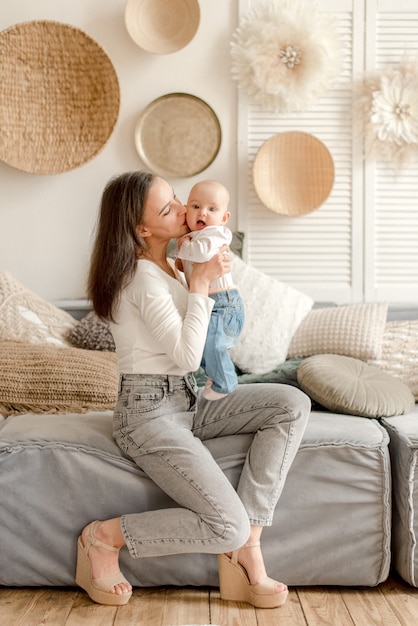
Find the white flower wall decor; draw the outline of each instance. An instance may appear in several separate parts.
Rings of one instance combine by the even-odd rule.
[[[267,109],[278,112],[299,111],[306,110],[329,89],[341,70],[343,59],[343,46],[338,27],[338,19],[333,15],[319,12],[316,3],[303,0],[270,0],[254,7],[243,17],[231,41],[232,73],[233,78],[238,81],[238,87],[246,91],[250,99]]]
[[[361,126],[364,134],[365,152],[368,157],[390,161],[398,168],[408,165],[412,160],[418,156],[418,58],[405,58],[397,65],[387,65],[380,73],[376,72],[367,74],[362,81],[357,84],[355,102],[355,117]]]

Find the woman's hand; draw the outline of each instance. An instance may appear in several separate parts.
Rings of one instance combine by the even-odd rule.
[[[175,266],[179,271],[184,272],[183,264],[182,260],[177,257],[175,260]]]
[[[212,257],[209,261],[202,263],[194,263],[193,269],[190,280],[190,293],[200,293],[207,296],[210,282],[225,274],[230,272],[231,266],[230,265],[229,246],[225,244],[220,248],[219,252]]]

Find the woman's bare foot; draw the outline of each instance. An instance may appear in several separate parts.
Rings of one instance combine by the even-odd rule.
[[[249,537],[247,542],[243,548],[239,550],[237,559],[239,564],[244,568],[246,572],[251,585],[256,585],[262,580],[267,577],[263,556],[261,551],[260,542],[263,527],[252,525]],[[287,590],[287,586],[280,582],[276,582],[274,588],[274,593],[280,593]],[[230,556],[231,556],[231,553],[226,553]]]
[[[96,545],[91,545],[88,554],[91,563],[93,579],[109,577],[119,574],[120,570],[119,565],[119,551],[115,552]],[[94,527],[94,538],[99,541],[118,549],[125,545],[125,541],[121,532],[119,518],[96,523]],[[108,591],[119,595],[132,591],[132,587],[127,581],[116,585]],[[84,546],[88,540],[88,537],[92,530],[91,526],[89,525],[82,530],[82,541]]]
[[[246,547],[239,552],[238,557],[238,561],[246,571],[250,582],[253,586],[258,583],[267,576],[263,558],[260,546],[256,546]],[[279,593],[287,590],[287,586],[283,583],[277,582],[274,588],[275,593]]]

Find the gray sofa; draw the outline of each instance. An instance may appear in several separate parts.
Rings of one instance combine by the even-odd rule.
[[[49,415],[19,415],[7,417],[0,430],[0,489],[2,505],[0,509],[0,583],[4,585],[74,585],[77,534],[85,524],[95,518],[104,519],[123,513],[170,506],[174,503],[119,450],[112,438],[111,415],[110,411],[85,414]],[[292,468],[272,526],[264,531],[264,551],[269,574],[292,585],[376,585],[387,577],[390,564],[391,527],[391,483],[388,433],[377,421],[323,412],[312,412],[308,427]],[[126,553],[122,553],[122,567],[129,580],[137,586],[180,585],[218,585],[215,556],[187,555],[133,561]],[[237,482],[250,439],[248,434],[207,441],[207,445],[233,484]]]
[[[275,513],[273,526],[263,532],[263,549],[269,574],[292,585],[374,586],[385,580],[392,563],[403,578],[413,586],[418,586],[418,558],[416,554],[418,491],[417,460],[418,440],[418,407],[417,403],[409,414],[379,420],[334,413],[323,410],[313,410],[302,442]],[[111,410],[95,411],[84,413],[41,414],[29,413],[10,416],[0,422],[0,584],[10,586],[74,586],[77,536],[84,525],[93,519],[104,519],[124,513],[173,506],[173,502],[122,453],[112,439]],[[135,586],[185,585],[218,586],[216,557],[201,554],[134,560],[122,549],[121,566],[126,576]],[[236,485],[250,440],[249,434],[207,441],[208,447],[232,483]]]

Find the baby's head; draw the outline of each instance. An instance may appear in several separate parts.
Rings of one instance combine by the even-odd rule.
[[[213,180],[205,180],[197,183],[193,186],[190,192],[187,203],[187,222],[189,227],[192,231],[204,229],[206,226],[223,225],[230,219],[230,212],[228,211],[229,201],[229,193],[225,186],[218,182]]]

